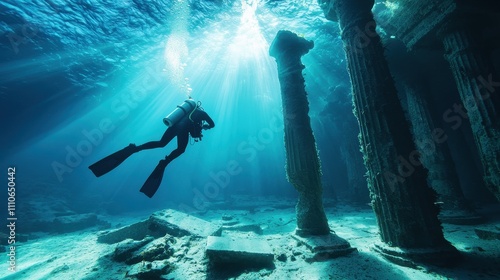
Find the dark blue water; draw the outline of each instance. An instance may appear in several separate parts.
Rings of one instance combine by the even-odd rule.
[[[279,236],[270,241],[277,248],[302,259],[292,250],[297,242],[283,243],[295,225],[294,205],[298,193],[287,180],[283,129],[287,116],[283,116],[280,84],[276,62],[269,54],[269,47],[279,30],[289,30],[314,42],[314,48],[303,56],[305,87],[308,94],[309,116],[321,162],[323,194],[330,222],[368,254],[367,244],[379,239],[374,215],[368,207],[369,198],[363,157],[360,151],[358,122],[353,113],[351,85],[338,23],[327,21],[316,0],[126,0],[122,1],[98,0],[5,0],[0,2],[0,175],[0,216],[7,225],[15,218],[19,261],[25,267],[8,278],[62,275],[79,259],[68,265],[63,257],[45,268],[45,264],[61,256],[49,258],[48,253],[71,252],[73,244],[87,244],[96,257],[87,256],[86,263],[96,262],[94,273],[113,265],[117,275],[124,272],[95,248],[112,247],[94,242],[98,231],[130,224],[146,217],[157,210],[170,208],[197,215],[218,223],[221,217],[247,219],[252,215],[256,225],[265,224],[265,230]],[[434,117],[450,137],[448,142],[464,194],[474,205],[494,200],[482,185],[481,168],[470,126],[466,119],[457,131],[439,117],[461,101],[448,64],[444,59],[442,51],[418,50],[409,55],[404,44],[382,27],[389,26],[392,13],[399,8],[398,1],[376,1],[373,11],[390,69],[400,93],[404,91],[403,80],[421,78]],[[141,151],[132,155],[112,171],[98,178],[87,167],[132,143],[139,145],[160,139],[167,128],[162,119],[188,98],[196,100],[215,122],[215,128],[204,131],[201,142],[190,137],[186,151],[168,165],[157,193],[150,199],[139,190],[160,160],[176,148],[177,140],[173,139],[166,147]],[[98,214],[99,222],[76,229],[53,229],[58,217],[80,217]],[[458,249],[492,252],[467,239],[473,232],[452,228],[446,229]],[[386,278],[377,256],[371,271],[364,266],[369,260],[356,257],[352,270],[346,269],[342,273],[378,271]],[[204,262],[205,241],[184,240],[187,246],[202,248],[195,254]],[[0,231],[1,249],[13,250],[6,246],[9,230]],[[285,270],[293,275],[297,270],[293,261]],[[185,263],[189,265],[193,257],[186,254]],[[263,201],[274,205],[259,204],[239,206]],[[73,236],[62,234],[76,230]],[[186,270],[199,270],[196,265]]]
[[[324,21],[320,7],[307,1],[228,1],[195,3],[162,1],[148,5],[139,1],[112,2],[108,1],[71,1],[67,3],[52,1],[36,4],[29,1],[1,1],[2,39],[2,119],[6,133],[2,138],[2,167],[16,166],[19,193],[27,200],[33,195],[53,189],[65,199],[82,211],[99,206],[106,210],[121,211],[147,207],[163,207],[166,201],[195,208],[196,200],[217,201],[231,194],[272,195],[294,196],[295,192],[286,181],[285,170],[280,89],[275,62],[268,54],[269,45],[278,30],[289,29],[316,42],[315,48],[302,59],[306,67],[304,73],[310,100],[310,115],[325,173],[325,193],[333,193],[332,185],[345,185],[347,181],[338,150],[334,144],[338,130],[331,122],[331,112],[323,112],[331,98],[331,91],[340,84],[349,85],[337,24]],[[166,128],[161,119],[189,96],[200,102],[216,123],[215,129],[206,132],[202,142],[191,142],[185,153],[168,166],[161,188],[152,200],[137,192],[157,163],[176,146],[175,138],[166,148],[144,151],[134,155],[113,171],[96,179],[86,166],[132,143],[139,144],[160,139]],[[349,89],[344,93],[344,112],[350,113]],[[311,19],[307,21],[296,19],[297,15]]]

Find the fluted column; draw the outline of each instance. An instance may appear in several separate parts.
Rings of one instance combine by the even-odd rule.
[[[444,45],[446,54],[445,56],[449,63],[455,79],[461,99],[466,110],[472,129],[475,141],[484,171],[483,178],[488,189],[500,200],[500,99],[499,95],[500,89],[500,83],[498,83],[498,77],[493,71],[493,67],[483,55],[481,49],[482,46],[477,41],[473,32],[466,27],[458,26],[451,24],[446,24],[439,33]]]
[[[318,153],[308,114],[309,108],[302,71],[305,67],[301,62],[301,56],[307,53],[314,45],[312,41],[308,41],[289,31],[279,31],[270,48],[270,55],[276,59],[281,90],[285,127],[286,169],[288,180],[299,192],[299,199],[296,207],[297,219],[297,234],[302,236],[309,235],[326,235],[330,232],[323,206],[322,199],[321,173]]]
[[[344,139],[342,140],[340,147],[340,152],[343,159],[346,163],[350,200],[354,203],[365,204],[369,202],[369,192],[367,186],[365,175],[366,175],[366,169],[363,162],[362,156],[359,150],[359,143],[356,131],[353,131],[352,126],[356,126],[356,122],[349,122],[344,124],[344,129],[340,132]]]
[[[403,259],[432,262],[437,264],[455,261],[459,252],[444,238],[440,222],[437,216],[440,209],[434,204],[436,194],[427,184],[427,171],[421,166],[405,167],[402,162],[416,149],[397,94],[396,89],[385,58],[380,38],[374,29],[376,25],[371,10],[374,0],[319,0],[327,19],[338,20],[342,34],[353,92],[355,111],[360,126],[361,134],[360,140],[368,173],[368,182],[374,211],[376,215],[382,242],[376,245],[376,250],[389,259],[399,263],[404,263]],[[403,252],[394,247],[405,248]]]
[[[437,193],[441,209],[439,217],[442,222],[457,224],[476,224],[481,222],[482,218],[470,208],[464,197],[451,155],[446,143],[446,136],[443,131],[436,129],[429,111],[427,103],[420,93],[423,92],[415,85],[405,84],[405,90],[407,109],[410,119],[414,139],[417,145],[418,152],[419,157],[415,164],[421,163],[429,170],[428,175],[428,183]]]

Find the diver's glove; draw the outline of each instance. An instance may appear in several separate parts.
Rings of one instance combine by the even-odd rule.
[[[201,127],[205,130],[207,130],[211,128],[208,124],[205,124]]]

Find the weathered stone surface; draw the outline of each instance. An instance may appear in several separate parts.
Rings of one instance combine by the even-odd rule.
[[[177,211],[168,209],[168,210],[159,211],[152,214],[149,219],[111,231],[102,233],[98,238],[98,242],[113,244],[129,238],[136,240],[140,240],[149,235],[158,238],[166,235],[167,234],[174,236],[192,235],[200,237],[206,237],[210,235],[220,235],[221,231],[221,227],[193,216]]]
[[[163,274],[167,274],[172,269],[172,265],[165,261],[155,261],[151,262],[143,262],[133,265],[126,275],[128,277],[135,277],[135,279],[148,279],[146,280],[162,279],[161,276]]]
[[[307,258],[308,261],[320,261],[337,257],[346,255],[352,252],[356,251],[356,249],[351,247],[347,241],[340,237],[335,234],[329,233],[331,234],[320,236],[309,236],[305,237],[293,234],[292,237],[305,246],[310,249],[313,254],[312,257]]]
[[[149,218],[149,229],[152,231],[160,231],[174,236],[191,235],[202,237],[206,237],[212,235],[220,235],[221,227],[201,219],[175,210],[168,209],[156,212]]]
[[[389,260],[397,264],[404,266],[415,268],[418,266],[418,263],[427,263],[440,266],[450,266],[456,264],[461,258],[461,256],[455,247],[450,244],[445,244],[440,246],[425,248],[405,248],[405,249],[389,246],[383,243],[379,243],[374,245],[373,249]]]
[[[483,168],[483,177],[487,187],[500,202],[500,140],[500,125],[498,121],[499,117],[500,99],[498,95],[498,75],[489,57],[484,54],[489,52],[484,46],[484,42],[478,34],[478,30],[472,27],[464,27],[456,22],[450,22],[441,29],[440,33],[446,53],[445,57],[448,61],[457,85],[458,90],[470,123],[478,152]]]
[[[498,122],[498,115],[500,103],[495,87],[499,87],[494,81],[498,81],[498,72],[489,54],[491,50],[491,45],[495,44],[497,33],[489,30],[498,30],[498,23],[499,9],[493,9],[491,4],[487,1],[428,0],[414,1],[398,1],[399,8],[395,9],[390,21],[387,26],[383,26],[389,33],[393,33],[404,42],[407,48],[427,48],[440,49],[444,46],[445,57],[450,64],[450,68],[453,73],[459,93],[472,128],[475,142],[483,168],[483,177],[487,187],[500,201],[500,144],[498,140],[500,136],[500,126]],[[321,2],[336,2],[332,0],[321,0]]]
[[[129,238],[136,240],[142,240],[146,235],[153,235],[148,228],[149,226],[149,220],[145,220],[140,222],[126,226],[116,230],[111,231],[103,232],[98,236],[97,241],[103,243],[112,244],[117,243],[126,239]]]
[[[151,231],[149,229],[149,220],[146,220],[133,224],[117,229],[109,231],[100,232],[97,241],[103,243],[112,244],[120,242],[127,239],[141,240],[148,235],[151,235]]]
[[[418,149],[418,164],[422,163],[429,171],[427,180],[430,186],[435,190],[438,195],[441,210],[439,216],[441,222],[456,224],[477,224],[484,221],[470,206],[467,202],[461,189],[458,175],[455,169],[453,159],[446,143],[432,139],[432,135],[435,135],[436,128],[430,113],[428,104],[423,95],[425,91],[421,84],[414,82],[406,82],[404,88],[403,92],[406,97],[406,110],[410,118],[412,133]],[[429,148],[429,143],[432,143],[432,148]]]
[[[489,240],[500,240],[500,231],[499,229],[495,230],[491,229],[481,229],[477,228],[473,230],[475,230],[476,234],[480,239]]]
[[[269,49],[269,54],[276,59],[281,90],[284,120],[286,160],[286,172],[288,181],[292,184],[299,194],[298,202],[296,207],[297,219],[297,233],[305,235],[313,234],[318,235],[326,234],[330,231],[324,210],[322,199],[321,168],[316,143],[310,123],[309,110],[309,105],[305,88],[305,81],[301,71],[305,68],[301,61],[301,56],[309,52],[313,48],[314,43],[296,35],[292,31],[279,30]]]
[[[435,34],[436,30],[441,24],[455,13],[457,9],[456,0],[421,0],[419,1],[400,1],[401,6],[395,12],[391,20],[383,27],[403,41],[409,49],[420,47],[431,48],[439,48],[439,42],[437,42]]]
[[[454,254],[458,256],[458,251],[445,240],[440,222],[437,217],[440,209],[434,204],[436,195],[427,182],[427,170],[421,166],[412,167],[411,172],[403,168],[403,163],[417,150],[414,142],[399,99],[394,81],[384,55],[384,49],[372,14],[373,0],[323,0],[324,4],[329,1],[329,5],[322,5],[326,16],[332,15],[330,9],[334,9],[341,30],[353,92],[354,111],[360,127],[360,139],[365,165],[368,171],[367,178],[374,211],[376,215],[380,231],[381,240],[387,244],[401,248],[439,248],[446,247],[450,256]],[[360,30],[365,30],[367,41],[360,37]],[[404,256],[419,258],[417,254],[409,254]]]
[[[353,92],[354,110],[361,129],[360,140],[365,164],[368,170],[367,179],[370,190],[373,208],[379,224],[381,240],[399,247],[411,248],[440,246],[447,243],[443,235],[441,226],[437,216],[439,209],[434,203],[436,194],[427,184],[427,170],[421,166],[417,166],[409,172],[403,170],[401,161],[407,159],[416,148],[398,96],[397,91],[386,60],[382,43],[376,31],[376,25],[371,11],[374,1],[356,0],[330,0],[336,10],[344,43]],[[359,30],[368,30],[371,36],[367,42],[360,42]]]
[[[142,240],[139,241],[131,239],[127,239],[119,243],[118,243],[112,256],[114,260],[121,262],[124,262],[131,258],[134,252],[135,252],[146,244],[154,240],[154,238],[152,237],[147,237]]]
[[[257,239],[237,239],[226,237],[209,236],[207,239],[207,246],[206,251],[207,255],[212,262],[216,264],[227,263],[237,263],[243,265],[253,266],[266,265],[272,263],[274,259],[273,251],[266,241]]]
[[[167,236],[153,240],[153,241],[133,253],[133,255],[125,262],[129,264],[134,264],[142,261],[146,261],[151,262],[157,260],[163,260],[167,259],[175,253],[171,245],[174,241],[172,237],[167,235]]]
[[[263,231],[260,225],[256,224],[238,224],[234,225],[225,225],[221,228],[224,230],[238,231],[245,232],[253,232],[260,235],[264,232]]]

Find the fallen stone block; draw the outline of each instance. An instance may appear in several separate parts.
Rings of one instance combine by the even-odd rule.
[[[260,225],[256,224],[237,224],[235,225],[225,225],[221,228],[224,230],[238,231],[245,232],[253,232],[257,234],[262,235],[263,233],[263,231]]]
[[[126,260],[126,264],[134,264],[142,261],[146,261],[150,262],[158,260],[163,260],[167,259],[173,255],[175,250],[170,246],[172,242],[175,242],[172,237],[164,236],[166,237],[158,238],[147,244],[145,246],[134,252],[132,256]]]
[[[344,239],[334,234],[331,233],[327,235],[311,236],[304,237],[295,234],[291,236],[309,249],[310,249],[313,255],[307,258],[307,261],[320,261],[346,255],[357,250],[351,247],[349,243]]]
[[[207,241],[206,253],[209,259],[215,264],[225,264],[229,263],[234,264],[239,264],[243,266],[260,266],[272,264],[274,257],[272,249],[265,240],[255,239],[236,239],[228,237],[208,236]]]
[[[158,238],[166,235],[167,234],[177,237],[187,235],[192,235],[202,237],[206,237],[210,235],[221,235],[221,227],[193,216],[174,210],[164,210],[153,213],[148,220],[146,220],[114,230],[100,233],[97,240],[102,243],[113,244],[129,238],[136,240],[141,240],[147,236],[151,236]]]
[[[117,244],[117,245],[113,254],[113,259],[120,262],[125,262],[133,256],[134,252],[135,252],[148,243],[154,240],[154,238],[152,237],[147,237],[140,241],[135,240],[131,239],[127,239]]]
[[[201,219],[175,210],[168,209],[166,210],[155,212],[149,219],[150,224],[149,229],[152,231],[157,231],[167,233],[173,236],[177,236],[192,235],[200,237],[207,237],[213,235],[218,237],[221,233],[221,227],[219,226]]]
[[[98,242],[103,243],[112,244],[117,243],[129,238],[135,240],[141,240],[148,235],[154,236],[149,229],[149,220],[145,220],[140,222],[123,227],[112,231],[108,231],[99,233],[97,240]],[[158,235],[154,237],[159,237]]]
[[[476,235],[481,239],[486,240],[500,240],[500,230],[486,229],[482,229],[476,228],[475,231]]]
[[[132,277],[135,279],[149,279],[147,280],[156,279],[163,279],[160,275],[167,274],[172,270],[172,266],[166,261],[154,261],[152,262],[144,262],[138,263],[132,266],[125,276],[128,277]]]

